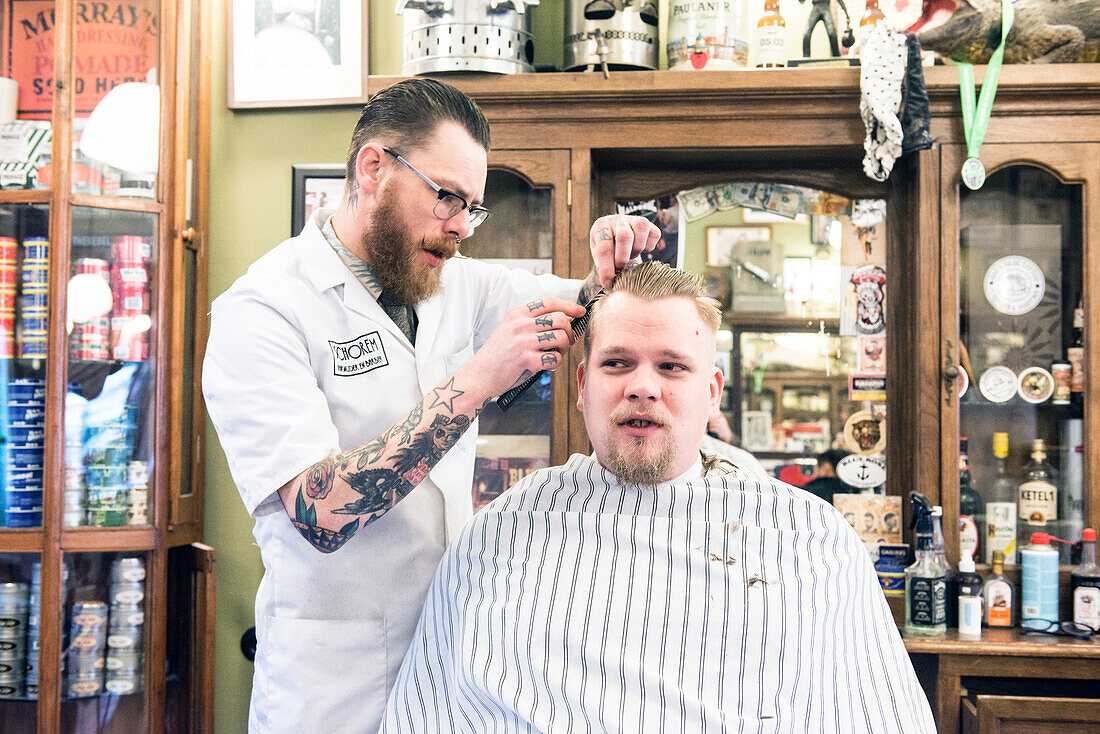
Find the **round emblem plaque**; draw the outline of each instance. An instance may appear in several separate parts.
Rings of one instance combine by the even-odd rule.
[[[1018,255],[1012,255],[998,259],[990,265],[983,280],[983,289],[988,302],[999,312],[1009,315],[1020,315],[1028,313],[1040,303],[1045,292],[1045,278],[1042,269],[1033,261],[1026,257]]]

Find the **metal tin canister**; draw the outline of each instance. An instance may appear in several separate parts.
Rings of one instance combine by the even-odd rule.
[[[113,627],[132,626],[139,626],[144,624],[144,608],[139,604],[112,604],[110,608],[110,614]]]
[[[118,583],[143,581],[146,577],[146,572],[144,560],[139,557],[124,557],[113,560],[110,569],[110,581],[112,585]]]
[[[136,649],[111,650],[107,653],[103,667],[110,671],[116,671],[122,674],[130,674],[143,670],[143,650],[134,648]]]
[[[71,629],[74,635],[106,627],[108,606],[104,601],[79,601],[72,604]]]
[[[75,677],[71,676],[67,679],[64,689],[64,693],[69,697],[78,698],[97,695],[103,689],[103,678],[102,671],[88,675]]]
[[[9,380],[8,385],[8,399],[15,402],[24,401],[39,401],[44,403],[46,396],[46,387],[44,379],[28,378],[17,378]]]
[[[112,585],[111,592],[111,601],[120,605],[128,604],[135,605],[139,604],[143,601],[145,594],[144,583],[139,581],[135,582],[127,581],[119,584]]]
[[[0,699],[22,698],[24,694],[24,678],[21,672],[19,675],[5,674],[0,674]]]
[[[44,261],[48,260],[49,252],[49,239],[42,237],[27,237],[23,239],[23,245],[24,259]]]
[[[98,258],[80,258],[73,261],[73,270],[74,274],[92,274],[102,276],[105,280],[109,278],[109,273],[110,267],[107,260]]]
[[[112,671],[108,671],[105,687],[108,692],[118,695],[124,695],[136,692],[142,690],[144,671],[138,671],[131,675],[117,675]]]
[[[0,638],[9,639],[22,638],[26,632],[29,602],[28,604],[29,585],[25,583],[13,582],[0,583]]]
[[[116,261],[148,263],[151,258],[151,244],[148,238],[140,236],[129,235],[125,236],[116,236],[111,238],[111,261]]]

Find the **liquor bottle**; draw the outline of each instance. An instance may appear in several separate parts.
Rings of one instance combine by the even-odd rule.
[[[985,508],[986,525],[984,549],[985,563],[993,563],[993,553],[1001,551],[1004,562],[1012,564],[1016,563],[1017,512],[1018,486],[1016,481],[1010,476],[1008,464],[1008,433],[998,432],[993,434],[993,452],[995,461],[996,477],[987,491]]]
[[[1082,544],[1081,563],[1071,571],[1071,596],[1073,611],[1073,621],[1077,623],[1087,625],[1094,630],[1100,630],[1100,566],[1096,564],[1095,541],[1095,531],[1091,528],[1085,528],[1082,533]]]
[[[861,17],[859,24],[861,28],[865,26],[873,26],[885,19],[885,14],[879,9],[879,0],[867,0],[865,11]]]
[[[757,24],[757,35],[756,64],[757,68],[780,68],[786,66],[785,36],[786,32],[785,21],[779,11],[779,0],[765,0],[765,9]]]
[[[1078,306],[1074,311],[1072,336],[1070,345],[1066,351],[1066,360],[1071,366],[1071,394],[1070,399],[1072,407],[1079,408],[1083,405],[1083,396],[1085,383],[1084,362],[1084,341],[1083,337],[1084,323],[1084,314],[1083,303],[1079,302]]]
[[[1032,461],[1024,467],[1024,481],[1019,485],[1018,524],[1018,544],[1021,549],[1030,542],[1034,533],[1049,533],[1050,524],[1057,520],[1057,473],[1051,465],[1045,461],[1046,457],[1044,440],[1035,438],[1031,455]]]
[[[934,546],[933,508],[923,496],[916,492],[911,493],[916,541],[915,562],[906,568],[905,633],[919,635],[940,635],[946,633],[946,604],[948,567],[941,560]]]
[[[976,555],[980,542],[980,534],[979,529],[984,525],[985,515],[982,498],[973,488],[971,484],[971,474],[968,461],[968,439],[964,437],[960,439],[959,460],[959,481],[960,485],[959,504],[959,521],[960,555],[966,555],[972,558]]]
[[[984,605],[984,623],[990,627],[1011,627],[1014,622],[1014,585],[1004,574],[1005,555],[1002,551],[998,550],[992,553],[992,571],[986,578],[983,589]]]
[[[956,577],[958,614],[958,631],[960,636],[969,637],[980,637],[983,614],[982,594],[983,590],[983,580],[975,571],[975,565],[972,557],[963,554],[959,563],[959,572]]]

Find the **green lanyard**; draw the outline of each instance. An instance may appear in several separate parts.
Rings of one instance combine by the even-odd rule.
[[[975,104],[975,89],[972,64],[958,61],[962,115],[968,156],[961,170],[962,180],[967,187],[973,190],[980,189],[985,180],[985,169],[979,158],[979,152],[986,133],[999,78],[1006,40],[1014,21],[1014,11],[1012,0],[1002,0],[1002,19],[1001,42],[990,58],[979,98]]]

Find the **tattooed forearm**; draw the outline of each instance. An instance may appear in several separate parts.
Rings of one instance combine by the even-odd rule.
[[[456,377],[452,377],[434,389],[403,418],[377,437],[358,447],[322,460],[302,473],[280,490],[280,496],[293,524],[307,541],[322,552],[331,552],[341,547],[361,528],[383,516],[422,482],[441,459],[457,443],[491,397],[468,395],[468,390],[458,388]],[[339,516],[354,516],[349,523]]]
[[[338,532],[318,526],[315,505],[307,503],[299,489],[295,503],[295,515],[291,522],[307,540],[319,550],[326,553],[332,552],[343,546],[355,533],[359,528],[359,520],[355,519],[345,525]]]
[[[332,483],[335,475],[336,462],[331,456],[309,468],[306,480],[306,491],[309,497],[316,499],[325,499],[332,487]]]
[[[448,413],[453,413],[454,409],[453,404],[455,399],[463,395],[464,391],[456,389],[454,386],[455,379],[452,377],[447,384],[436,388],[428,396],[433,400],[428,407],[432,409],[439,407],[443,407]]]

